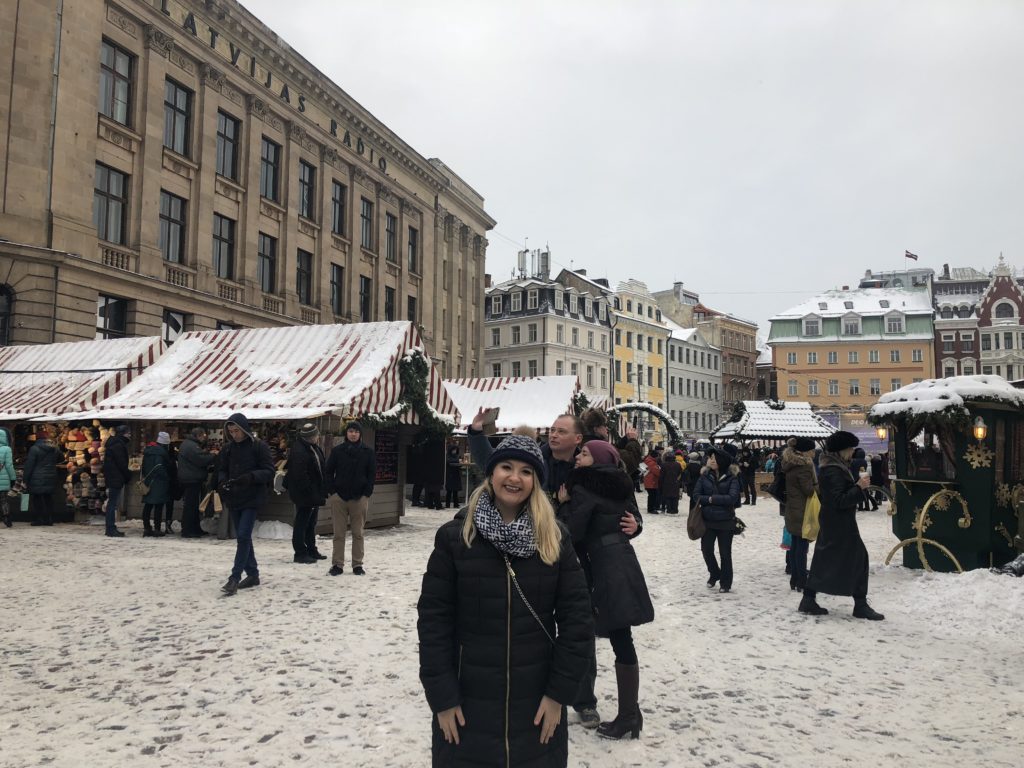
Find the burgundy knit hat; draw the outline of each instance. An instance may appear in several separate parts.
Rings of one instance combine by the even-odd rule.
[[[620,460],[620,455],[616,448],[610,443],[599,439],[588,441],[585,446],[593,457],[595,465],[606,465],[617,466]]]

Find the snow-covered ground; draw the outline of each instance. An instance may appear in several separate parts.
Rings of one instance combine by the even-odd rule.
[[[232,560],[233,542],[141,538],[137,527],[124,540],[107,539],[93,526],[0,529],[0,662],[0,765],[5,766],[422,766],[429,765],[429,714],[417,676],[416,601],[434,530],[450,513],[410,509],[401,527],[367,533],[367,577],[327,577],[327,565],[293,565],[289,541],[258,540],[263,586],[223,599],[219,592]],[[608,742],[583,729],[570,713],[570,766],[1017,766],[1024,751],[1024,581],[977,571],[962,576],[931,574],[880,565],[894,541],[884,512],[860,514],[861,526],[872,558],[871,602],[887,619],[875,624],[851,618],[849,599],[821,597],[832,615],[816,619],[797,614],[778,546],[781,523],[773,504],[742,509],[749,532],[735,543],[736,579],[732,595],[709,591],[698,547],[685,537],[685,516],[651,516],[637,545],[658,614],[655,623],[636,629],[646,726],[638,742]],[[614,715],[615,688],[610,647],[598,641],[598,691],[602,716]]]

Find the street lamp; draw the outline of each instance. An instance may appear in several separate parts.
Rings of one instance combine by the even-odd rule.
[[[879,440],[887,440],[887,428],[884,426],[878,426],[876,429],[876,434]]]
[[[987,426],[981,416],[979,416],[974,420],[972,430],[974,438],[980,442],[986,439],[987,433]]]

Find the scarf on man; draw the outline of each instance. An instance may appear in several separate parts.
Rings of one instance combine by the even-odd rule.
[[[506,523],[502,520],[500,512],[494,504],[490,495],[485,492],[480,495],[473,517],[475,526],[480,535],[492,544],[499,551],[512,557],[527,558],[533,555],[537,549],[532,519],[528,511],[524,510],[510,523]]]

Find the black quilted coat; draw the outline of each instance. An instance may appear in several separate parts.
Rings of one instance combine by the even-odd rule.
[[[577,550],[585,552],[583,566],[590,586],[597,634],[605,638],[611,630],[648,623],[654,620],[654,611],[641,567],[628,536],[621,531],[620,524],[624,511],[631,512],[640,525],[634,537],[642,531],[642,518],[636,505],[632,482],[623,470],[615,467],[598,465],[573,469],[566,484],[571,498],[559,507],[558,516],[568,527],[575,543],[584,545]]]
[[[446,743],[434,715],[432,719],[433,766],[550,768],[567,766],[568,746],[565,708],[553,738],[545,746],[540,743],[540,728],[532,723],[544,694],[564,705],[572,702],[586,669],[594,633],[586,582],[567,533],[564,529],[560,558],[553,566],[545,565],[537,554],[525,559],[511,558],[513,570],[526,597],[555,641],[554,647],[524,603],[506,569],[502,554],[478,534],[468,549],[461,538],[465,510],[438,530],[423,582],[419,605],[420,676],[432,714],[460,705],[467,723],[459,728],[460,745]]]

